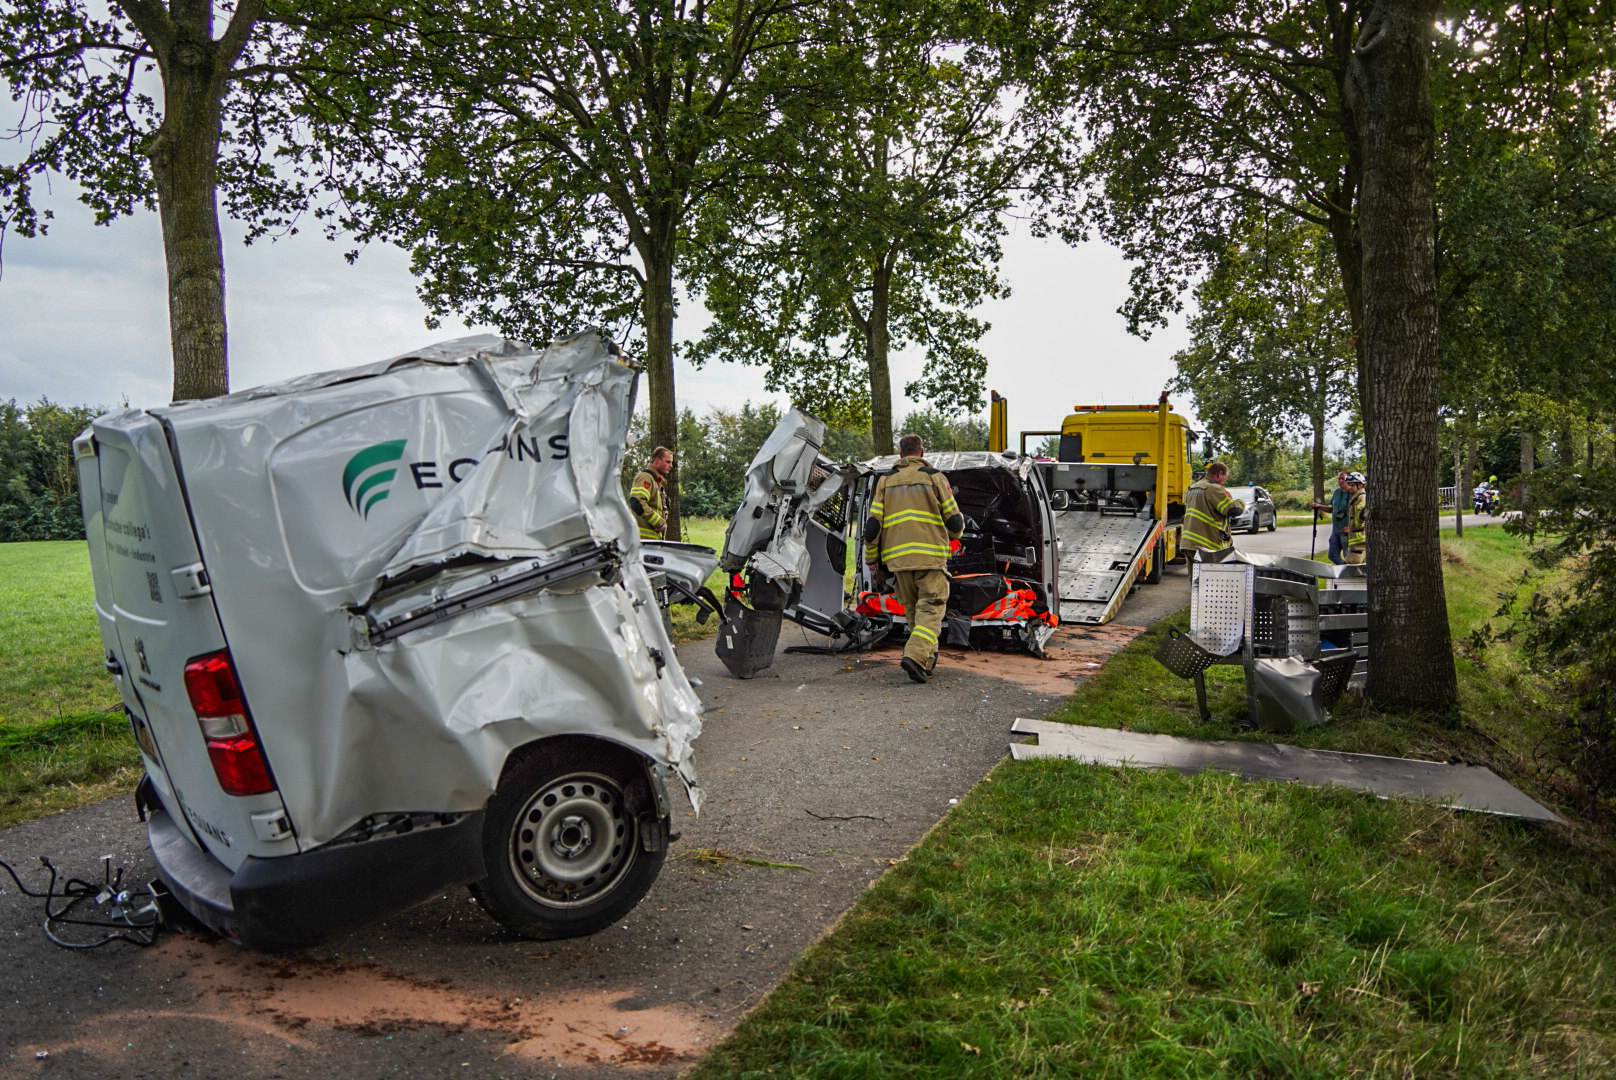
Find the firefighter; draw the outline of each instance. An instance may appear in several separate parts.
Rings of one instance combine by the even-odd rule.
[[[1210,551],[1219,550],[1226,546],[1229,519],[1244,511],[1244,502],[1234,498],[1223,485],[1228,475],[1228,467],[1220,461],[1208,462],[1203,478],[1191,485],[1186,494],[1186,510],[1181,545],[1188,552],[1201,550]]]
[[[666,447],[658,446],[653,453],[648,467],[636,474],[629,495],[629,504],[639,525],[639,535],[642,540],[662,540],[666,530],[665,507],[665,482],[674,465],[674,453]]]
[[[946,476],[926,462],[921,437],[906,433],[899,441],[899,460],[893,471],[878,478],[864,529],[865,558],[873,576],[879,575],[882,564],[894,575],[897,596],[907,615],[910,630],[901,665],[913,682],[926,683],[935,668],[939,636],[950,590],[946,566],[951,553],[951,542],[961,536],[965,523]]]
[[[1365,493],[1366,479],[1363,473],[1355,471],[1347,473],[1347,488],[1351,495],[1348,515],[1346,564],[1362,564],[1366,562],[1367,546],[1367,503]]]

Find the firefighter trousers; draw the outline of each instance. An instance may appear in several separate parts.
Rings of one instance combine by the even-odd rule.
[[[894,570],[896,595],[904,608],[911,628],[903,655],[915,660],[928,670],[934,666],[937,654],[939,637],[950,591],[948,574],[942,569]]]

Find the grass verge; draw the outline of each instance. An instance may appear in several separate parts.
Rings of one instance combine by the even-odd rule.
[[[113,683],[103,670],[87,550],[83,541],[0,544],[0,828],[132,789],[140,770],[138,756]]]
[[[691,1074],[695,1077],[1451,1077],[1605,1076],[1616,1064],[1616,939],[1609,927],[1616,877],[1608,835],[1586,821],[1552,829],[1342,791],[1041,761],[1004,762],[800,961],[785,983]],[[1538,754],[1549,737],[1535,682],[1508,651],[1495,647],[1459,660],[1465,722],[1458,730],[1380,714],[1358,702],[1327,726],[1286,740],[1334,748],[1485,760],[1542,798],[1558,784],[1554,762]],[[1194,712],[1193,691],[1151,659],[1159,630],[1118,655],[1055,714],[1057,720],[1229,738],[1228,727],[1204,728]],[[1520,543],[1494,529],[1444,541],[1450,614],[1458,638],[1497,607],[1496,592],[1524,562]],[[1213,710],[1227,716],[1244,704],[1236,672],[1216,673]]]

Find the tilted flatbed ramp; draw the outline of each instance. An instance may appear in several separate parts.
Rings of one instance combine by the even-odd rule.
[[[1164,522],[1153,520],[1149,507],[1132,514],[1086,510],[1064,510],[1055,513],[1055,532],[1059,547],[1060,619],[1066,623],[1101,625],[1115,617],[1124,598],[1144,571],[1153,547],[1165,528]]]

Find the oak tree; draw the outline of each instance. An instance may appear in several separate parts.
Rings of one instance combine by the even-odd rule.
[[[571,5],[514,5],[486,0],[448,6],[411,0],[379,8],[336,0],[318,6],[314,24],[360,27],[321,38],[319,47],[338,69],[363,72],[361,79],[334,78],[321,97],[356,135],[340,149],[344,159],[365,164],[344,177],[345,212],[335,223],[364,239],[384,237],[410,248],[424,301],[438,314],[456,312],[515,336],[542,339],[592,324],[643,336],[653,443],[677,446],[678,424],[674,379],[676,280],[688,252],[692,216],[707,198],[736,182],[743,167],[773,154],[789,110],[812,96],[814,59],[827,45],[817,6],[796,0],[593,0]],[[668,518],[678,528],[677,482],[670,484]]]
[[[1012,75],[995,49],[969,40],[970,28],[947,6],[866,3],[841,10],[843,78],[835,96],[800,118],[790,156],[776,168],[756,171],[707,204],[693,272],[714,319],[692,356],[761,365],[768,385],[836,424],[870,427],[877,453],[891,453],[894,441],[890,354],[912,346],[925,350],[926,368],[904,393],[948,411],[974,408],[981,396],[988,361],[976,343],[990,327],[971,312],[985,300],[1009,294],[997,273],[1005,211],[1055,155],[1057,120],[1024,94],[1012,95]]]
[[[1323,501],[1325,436],[1328,423],[1341,412],[1357,408],[1350,322],[1328,238],[1319,227],[1272,213],[1242,226],[1239,240],[1220,256],[1208,277],[1195,288],[1196,314],[1190,321],[1191,345],[1174,356],[1177,370],[1172,389],[1192,394],[1197,416],[1221,442],[1246,449],[1273,446],[1299,436],[1309,441],[1313,499]]]

